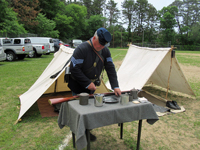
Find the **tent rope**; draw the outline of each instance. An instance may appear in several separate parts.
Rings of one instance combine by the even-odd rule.
[[[170,50],[171,54],[171,61],[169,73],[167,86],[167,90],[165,99],[167,99],[169,88],[169,82],[172,68],[172,58],[174,58],[173,54],[174,56],[173,51],[173,50],[177,48],[172,45]]]

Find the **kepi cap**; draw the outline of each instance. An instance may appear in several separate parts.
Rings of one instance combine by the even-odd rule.
[[[109,31],[102,27],[103,28],[99,28],[97,31],[97,34],[99,39],[99,43],[104,46],[105,45],[109,42],[110,42],[112,38],[110,33],[109,32]]]

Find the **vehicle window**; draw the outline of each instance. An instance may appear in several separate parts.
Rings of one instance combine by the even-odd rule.
[[[73,43],[82,43],[82,40],[73,40]]]
[[[14,44],[20,44],[21,42],[21,40],[19,39],[14,39]]]
[[[53,40],[51,39],[48,40],[50,41],[48,42],[53,43]]]
[[[10,44],[11,42],[11,40],[9,39],[3,39],[3,44]]]
[[[24,42],[26,44],[31,43],[31,40],[29,39],[25,39]]]

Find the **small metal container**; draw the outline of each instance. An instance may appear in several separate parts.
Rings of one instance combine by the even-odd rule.
[[[133,98],[134,99],[138,99],[138,91],[136,89],[132,89],[130,92]]]
[[[103,104],[104,94],[94,94],[94,104],[96,107],[100,107],[104,105]]]
[[[121,95],[120,104],[125,105],[127,105],[129,102],[129,95],[127,93],[123,95]]]
[[[87,93],[80,93],[79,96],[80,100],[79,98],[79,104],[82,105],[88,105],[89,94]]]

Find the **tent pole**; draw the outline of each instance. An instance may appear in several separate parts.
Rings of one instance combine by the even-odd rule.
[[[169,87],[169,81],[171,73],[172,67],[172,58],[174,58],[173,50],[176,48],[172,45],[170,50],[171,54],[171,61],[169,75],[168,77],[167,90],[165,99],[167,99]]]
[[[56,78],[54,90],[54,95],[56,93],[57,81],[57,80]]]

